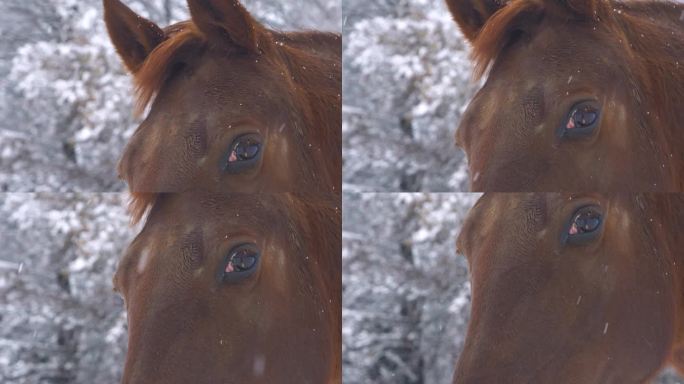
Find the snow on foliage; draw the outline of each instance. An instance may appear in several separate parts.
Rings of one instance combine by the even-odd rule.
[[[468,58],[469,48],[442,2],[423,0],[400,0],[389,2],[382,11],[364,13],[352,6],[353,14],[345,15],[344,84],[344,180],[348,189],[359,191],[454,191],[467,190],[464,153],[455,146],[454,135],[460,116],[477,85],[472,80],[472,68]]]
[[[455,360],[463,341],[468,316],[470,292],[465,259],[455,253],[455,240],[466,213],[477,198],[477,194],[413,194],[345,193],[343,203],[343,370],[345,383],[450,383]]]
[[[4,265],[13,265],[17,268],[0,268],[0,383],[118,383],[126,344],[125,316],[121,299],[112,292],[111,279],[120,255],[133,234],[124,206],[128,196],[122,194],[5,193],[0,195],[0,241],[3,245],[0,258]]]

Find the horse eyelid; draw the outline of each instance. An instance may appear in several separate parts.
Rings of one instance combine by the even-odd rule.
[[[558,126],[557,131],[558,137],[562,139],[566,138],[570,139],[587,137],[593,135],[596,131],[601,120],[601,106],[597,100],[585,100],[574,103],[567,113],[564,116],[562,123]],[[583,127],[581,126],[576,126],[576,122],[574,119],[574,115],[581,109],[585,109],[590,107],[595,115],[595,117],[591,124]]]
[[[564,228],[561,238],[562,244],[573,245],[583,245],[597,238],[602,231],[604,222],[604,215],[602,209],[597,205],[584,205],[575,210],[574,211]],[[596,218],[598,219],[598,223],[595,229],[587,232],[580,232],[580,228],[575,227],[575,221],[584,213],[594,213]]]
[[[227,153],[222,156],[220,166],[223,172],[230,173],[239,173],[252,167],[258,163],[263,151],[263,141],[259,134],[255,133],[248,133],[237,136],[232,140],[227,152]],[[241,160],[237,159],[236,149],[241,142],[241,140],[251,140],[253,144],[255,144],[257,148],[255,153],[252,158]]]

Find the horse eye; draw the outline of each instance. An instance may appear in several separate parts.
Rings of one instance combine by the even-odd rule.
[[[231,249],[228,253],[222,265],[222,271],[221,273],[223,282],[235,282],[251,276],[256,270],[260,257],[260,253],[255,244],[242,244]]]
[[[565,233],[564,236],[568,244],[584,244],[598,237],[602,226],[603,219],[599,207],[595,206],[586,206],[581,208],[574,213]]]
[[[596,101],[585,101],[574,105],[564,120],[563,124],[560,128],[560,133],[561,137],[575,138],[576,137],[584,137],[590,135],[598,125],[600,114],[600,107]]]
[[[223,170],[229,173],[237,173],[247,169],[255,165],[259,158],[261,151],[261,138],[256,134],[245,134],[234,139],[229,148],[229,152],[227,154],[222,160],[222,166]]]

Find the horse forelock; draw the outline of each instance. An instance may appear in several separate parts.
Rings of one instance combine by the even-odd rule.
[[[472,57],[475,63],[475,77],[480,79],[510,41],[512,33],[519,31],[530,32],[543,16],[553,15],[567,22],[574,22],[585,23],[589,21],[601,22],[603,26],[612,27],[610,14],[620,3],[612,1],[603,1],[587,2],[567,0],[562,1],[540,0],[501,0],[502,6],[485,23],[473,42]],[[590,15],[582,14],[589,11]],[[587,7],[591,9],[582,9]]]
[[[133,225],[137,224],[142,220],[145,215],[154,205],[156,201],[159,194],[157,193],[150,193],[132,192],[129,203],[128,210]]]
[[[472,43],[472,51],[471,56],[475,64],[475,77],[481,78],[508,42],[510,33],[523,16],[537,14],[542,11],[542,2],[534,0],[510,0],[488,19],[475,39]]]
[[[153,101],[154,97],[174,72],[174,65],[183,63],[183,60],[189,60],[194,53],[209,46],[207,37],[199,29],[191,19],[173,24],[163,29],[164,33],[164,40],[150,53],[141,66],[139,70],[134,73],[134,80],[137,96],[136,113],[141,114],[149,104]],[[259,46],[266,58],[273,56],[273,47],[269,40],[271,36],[270,31],[264,30],[259,35]],[[226,44],[223,48],[228,56],[233,54],[232,49],[225,49],[231,45]],[[241,50],[235,46],[234,51]],[[255,24],[254,28],[261,28]]]
[[[501,0],[502,6],[485,23],[473,42],[473,48],[472,57],[476,65],[475,72],[476,77],[482,77],[489,67],[509,41],[511,32],[518,30],[524,31],[542,15],[555,15],[569,22],[583,22],[592,21],[613,32],[623,34],[631,31],[641,34],[641,28],[654,29],[663,29],[662,19],[672,17],[671,27],[676,28],[678,23],[681,27],[681,13],[684,9],[684,5],[667,1],[596,1],[592,15],[583,17],[576,15],[572,9],[573,3],[569,0],[558,2],[546,0]]]
[[[149,55],[143,63],[138,71],[134,72],[134,81],[137,99],[136,104],[136,114],[140,115],[153,99],[156,93],[160,90],[164,83],[172,73],[173,67],[184,51],[192,46],[196,46],[204,41],[204,37],[191,21],[187,21],[172,25],[164,29],[165,37],[164,41],[157,46]]]

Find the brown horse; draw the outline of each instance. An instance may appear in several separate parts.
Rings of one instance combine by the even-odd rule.
[[[472,209],[458,239],[458,249],[468,257],[472,289],[472,313],[465,343],[454,378],[454,383],[547,383],[618,384],[647,382],[668,362],[684,375],[684,237],[684,195],[652,194],[641,195],[559,194],[518,194],[496,193],[484,195]]]
[[[684,4],[661,1],[548,0],[447,0],[449,8],[465,36],[472,44],[477,75],[488,73],[486,82],[473,99],[463,117],[455,141],[466,151],[469,162],[471,189],[479,191],[684,191]]]
[[[341,41],[339,35],[316,32],[277,33],[260,24],[236,0],[187,0],[192,19],[163,29],[136,14],[118,0],[104,0],[105,20],[111,38],[124,63],[134,77],[141,109],[151,103],[149,113],[130,141],[119,164],[119,174],[127,181],[136,201],[136,211],[140,214],[152,203],[157,193],[193,190],[244,192],[298,192],[339,193],[341,180]]]
[[[142,231],[127,250],[114,279],[115,287],[124,296],[129,320],[129,347],[122,383],[341,383],[341,253],[340,213],[335,201],[308,201],[288,193],[268,194],[188,194],[160,194]]]

